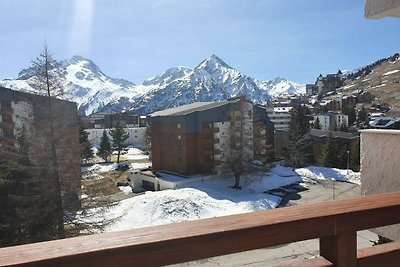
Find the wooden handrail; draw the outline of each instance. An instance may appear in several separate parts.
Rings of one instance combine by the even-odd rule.
[[[357,256],[355,235],[356,231],[400,223],[400,193],[388,193],[378,195],[306,205],[201,220],[109,233],[31,244],[0,249],[0,266],[154,266],[178,263],[282,244],[309,239],[320,238],[321,246],[321,255],[336,266],[356,266]]]

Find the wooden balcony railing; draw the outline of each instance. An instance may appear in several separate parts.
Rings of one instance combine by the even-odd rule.
[[[356,243],[356,231],[387,225],[400,223],[400,193],[388,193],[358,198],[326,202],[317,204],[297,206],[244,214],[131,230],[31,244],[0,249],[0,266],[145,266],[157,266],[178,263],[227,254],[315,238],[320,238],[320,257],[291,266],[345,266],[397,266],[400,261],[400,243],[393,243],[357,250]]]

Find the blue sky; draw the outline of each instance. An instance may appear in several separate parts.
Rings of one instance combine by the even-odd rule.
[[[400,19],[388,18],[374,20],[364,19],[364,0],[254,0],[250,1],[240,0],[161,0],[157,1],[145,0],[138,1],[132,0],[0,0],[0,78],[16,78],[20,70],[30,65],[31,60],[38,56],[46,41],[54,57],[59,60],[67,59],[76,54],[92,59],[104,73],[112,77],[123,78],[137,83],[161,73],[170,67],[182,65],[193,67],[212,54],[216,54],[229,65],[254,78],[266,80],[279,76],[301,83],[312,83],[317,75],[335,72],[339,69],[353,69],[400,51]]]

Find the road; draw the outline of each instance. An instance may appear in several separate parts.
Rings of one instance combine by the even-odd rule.
[[[319,243],[318,239],[309,240],[272,247],[227,255],[174,265],[175,267],[190,266],[222,266],[226,267],[233,266],[247,266],[251,267],[266,266],[272,266],[289,261],[305,259],[319,255]],[[308,190],[289,194],[283,199],[282,206],[289,206],[316,203],[334,199],[340,199],[356,197],[360,195],[360,186],[351,183],[326,181],[319,181],[314,184],[307,184]],[[378,239],[377,235],[369,231],[358,231],[357,236],[358,249],[360,248],[372,246],[372,242]]]

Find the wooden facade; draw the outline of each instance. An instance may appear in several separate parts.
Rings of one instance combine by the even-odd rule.
[[[273,159],[273,150],[274,146],[273,137],[274,127],[267,115],[265,109],[255,106],[250,102],[239,98],[222,102],[196,103],[180,107],[174,109],[157,112],[150,116],[151,148],[152,168],[156,171],[165,171],[183,175],[216,173],[225,172],[229,163],[230,148],[229,141],[232,134],[231,126],[226,126],[231,124],[233,111],[241,113],[240,117],[244,121],[240,130],[242,138],[241,142],[243,146],[242,152],[247,162],[256,159],[266,162]],[[247,108],[243,111],[235,110],[242,106]],[[244,105],[239,105],[240,101],[244,101]],[[218,165],[219,170],[215,170]]]

